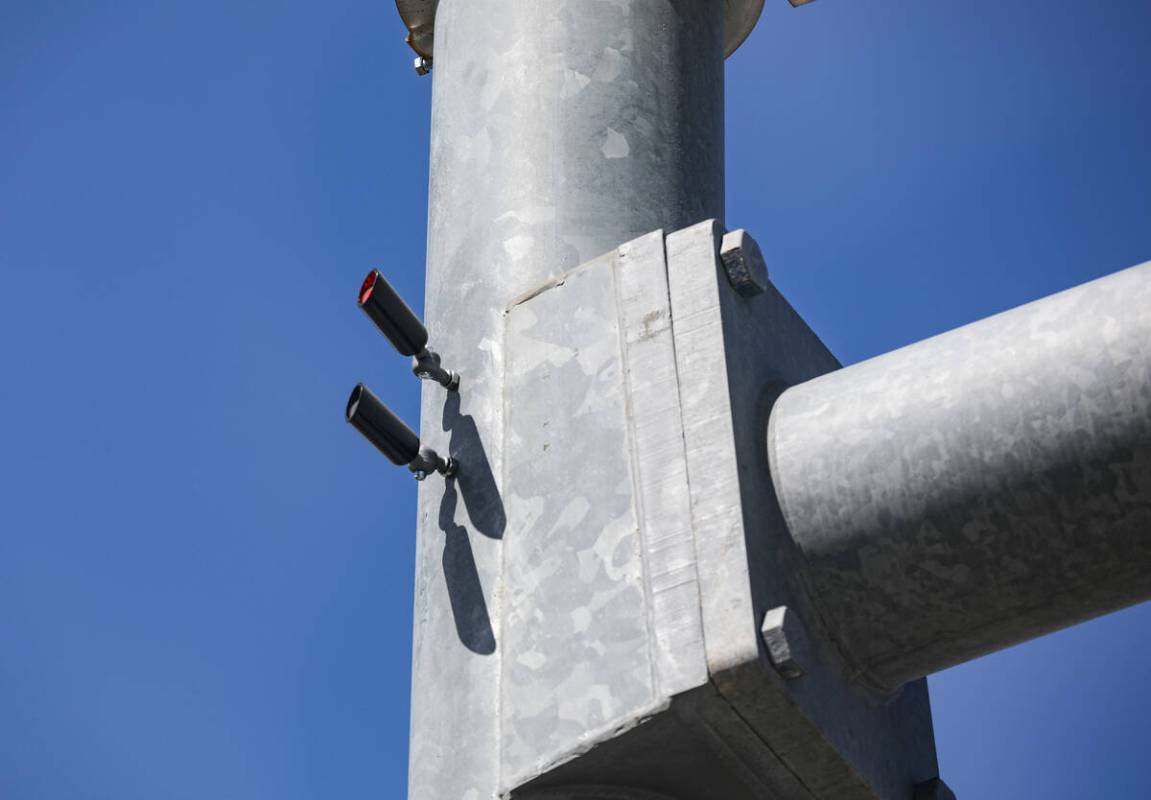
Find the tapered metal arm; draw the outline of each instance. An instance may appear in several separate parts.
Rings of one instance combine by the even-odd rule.
[[[774,485],[791,535],[806,558],[806,583],[829,634],[866,680],[890,690],[909,680],[1151,597],[1151,264],[1139,266],[791,388],[780,396],[769,417],[768,448]]]

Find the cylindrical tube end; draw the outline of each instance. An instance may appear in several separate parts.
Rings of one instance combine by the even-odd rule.
[[[428,339],[427,330],[419,319],[377,269],[372,269],[364,279],[358,295],[358,305],[389,340],[401,355],[414,356],[425,349]]]
[[[346,421],[351,424],[396,465],[407,465],[419,455],[419,437],[361,382],[352,391],[346,407]]]

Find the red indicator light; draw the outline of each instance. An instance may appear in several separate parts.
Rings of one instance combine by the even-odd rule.
[[[364,280],[359,293],[358,302],[362,307],[370,298],[380,274],[378,271],[373,269]]]

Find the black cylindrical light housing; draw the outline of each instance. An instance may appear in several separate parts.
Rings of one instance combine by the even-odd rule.
[[[358,430],[390,460],[397,465],[407,465],[419,455],[420,444],[418,436],[362,383],[354,388],[349,398],[346,410],[346,420]]]
[[[358,296],[358,305],[403,356],[415,356],[426,348],[429,333],[422,323],[378,270],[373,269],[364,280]]]

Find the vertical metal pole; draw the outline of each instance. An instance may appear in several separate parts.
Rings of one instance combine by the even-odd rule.
[[[653,229],[673,230],[723,213],[723,72],[722,11],[713,0],[446,0],[438,6],[433,104],[428,276],[430,301],[477,282],[522,290]]]
[[[416,585],[409,796],[413,800],[494,800],[499,782],[500,597],[518,589],[502,583],[500,542],[508,525],[501,496],[516,489],[501,484],[503,394],[503,314],[515,299],[569,269],[653,229],[674,230],[723,213],[723,98],[724,4],[713,0],[441,0],[436,12],[426,317],[438,350],[463,376],[459,396],[447,395],[437,386],[424,387],[422,440],[461,461],[459,481],[421,485]]]

